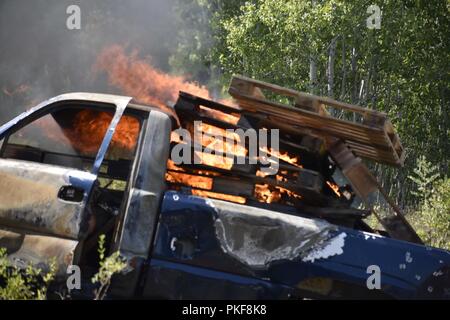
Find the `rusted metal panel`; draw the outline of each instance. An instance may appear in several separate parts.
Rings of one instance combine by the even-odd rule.
[[[145,134],[140,153],[136,155],[133,169],[131,187],[123,215],[120,219],[121,223],[115,231],[117,240],[114,244],[113,250],[119,250],[121,256],[128,261],[128,268],[120,275],[116,277],[114,286],[112,290],[113,294],[122,297],[132,297],[139,280],[143,262],[149,257],[151,245],[153,238],[159,213],[159,209],[165,189],[164,177],[166,172],[166,166],[170,148],[170,135],[172,128],[172,120],[168,115],[159,111],[150,111],[148,119]]]
[[[100,168],[116,127],[131,98],[122,96],[90,93],[68,93],[46,100],[35,107],[15,118],[0,128],[0,139],[16,126],[22,126],[37,116],[41,115],[46,108],[59,102],[80,101],[115,105],[116,112],[97,154],[91,173],[64,168],[56,166],[25,161],[0,159],[0,224],[21,229],[73,239],[80,239],[84,234],[86,228],[83,213],[92,185]],[[71,202],[58,199],[58,194],[63,186],[70,186],[79,187],[84,191],[83,200],[79,202]]]
[[[0,247],[5,247],[12,262],[22,269],[31,263],[45,270],[53,259],[56,263],[58,275],[64,276],[68,266],[74,262],[74,251],[78,244],[78,240],[83,239],[87,232],[87,202],[95,180],[117,125],[131,97],[89,93],[69,93],[52,98],[43,102],[0,127],[0,142],[10,132],[27,124],[43,114],[58,104],[81,102],[108,104],[115,108],[115,114],[109,126],[96,157],[91,173],[53,165],[0,158]],[[63,188],[75,188],[81,191],[82,196],[72,201],[68,201],[66,197],[59,197]]]
[[[72,185],[76,179],[92,182],[96,177],[88,173],[60,167],[24,161],[4,159],[0,159],[0,224],[6,226],[73,239],[79,239],[83,235],[85,227],[84,215],[83,213],[87,197],[81,202],[71,202],[58,199],[58,192],[62,186]]]
[[[57,276],[62,276],[66,275],[67,267],[73,263],[73,252],[78,242],[73,240],[27,233],[0,228],[0,247],[7,248],[8,257],[13,264],[20,268],[25,268],[31,263],[44,271],[48,271],[49,265],[53,260],[56,264],[56,270]]]

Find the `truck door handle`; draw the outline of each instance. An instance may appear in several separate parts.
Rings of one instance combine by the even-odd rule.
[[[58,198],[62,200],[73,202],[80,202],[83,200],[84,196],[84,190],[80,188],[69,185],[65,186],[62,186],[59,191],[58,194]]]

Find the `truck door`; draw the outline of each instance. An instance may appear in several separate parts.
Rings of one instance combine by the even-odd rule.
[[[86,207],[98,175],[105,152],[110,142],[116,125],[131,98],[106,95],[86,94],[67,94],[49,100],[14,119],[0,128],[0,247],[6,247],[9,257],[20,267],[32,262],[45,269],[50,258],[56,258],[58,275],[65,274],[68,265],[76,263],[73,253],[79,241],[86,237],[89,230],[89,213]]]
[[[140,148],[139,147],[134,160],[132,175],[124,208],[121,214],[120,222],[117,226],[115,233],[116,242],[112,251],[119,250],[122,257],[127,259],[130,267],[125,275],[116,277],[111,288],[112,295],[123,297],[133,297],[139,282],[143,266],[149,259],[161,202],[166,188],[165,181],[166,165],[169,157],[170,139],[173,122],[170,116],[157,110],[151,110],[144,124]]]

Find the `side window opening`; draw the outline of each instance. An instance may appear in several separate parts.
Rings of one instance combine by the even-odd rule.
[[[91,170],[96,156],[107,130],[114,115],[114,110],[103,110],[74,105],[72,106],[65,106],[41,117],[9,135],[3,147],[1,157],[6,158],[36,162],[74,168],[87,171]]]
[[[76,106],[65,106],[39,118],[9,135],[2,150],[1,157],[6,158],[36,162],[74,168],[80,170],[91,171],[93,164],[108,128],[114,115],[114,109],[108,110]],[[116,128],[100,170],[100,177],[107,182],[104,178],[121,181],[126,180],[129,165],[134,156],[141,124],[139,118],[133,115],[123,115]],[[118,188],[123,184],[118,183],[109,185]]]
[[[126,187],[126,181],[130,172],[137,146],[141,126],[141,122],[138,116],[128,114],[124,114],[120,120],[116,128],[110,144],[101,167],[100,168],[99,177],[100,187],[115,190],[119,190],[124,191]]]

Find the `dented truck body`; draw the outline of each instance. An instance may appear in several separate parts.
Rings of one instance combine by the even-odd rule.
[[[259,207],[192,195],[184,189],[168,190],[165,178],[170,150],[170,137],[177,124],[171,116],[157,109],[132,103],[130,97],[84,93],[72,93],[50,99],[0,127],[0,247],[6,247],[11,260],[22,268],[31,262],[45,268],[51,258],[56,258],[58,267],[58,281],[64,285],[67,267],[72,264],[80,265],[83,281],[81,289],[72,291],[73,297],[88,298],[93,294],[90,278],[97,268],[96,245],[99,234],[107,234],[109,252],[118,250],[128,263],[127,269],[113,279],[109,294],[111,298],[206,299],[273,299],[338,298],[450,299],[450,252],[346,227],[284,207],[276,210],[274,206]],[[374,267],[380,272],[379,288],[369,288],[368,281]],[[100,126],[92,125],[92,111],[108,120]],[[93,149],[82,144],[85,139],[94,139],[93,133],[101,137]],[[27,132],[27,128],[47,116],[48,120]],[[59,128],[58,134],[46,131],[53,126]],[[42,144],[41,132],[50,143]],[[64,148],[57,147],[58,143],[65,144]]]
[[[320,219],[310,219],[257,208],[229,204],[223,201],[206,199],[169,192],[165,195],[152,258],[149,266],[152,284],[147,286],[150,293],[157,287],[172,298],[196,299],[199,291],[205,290],[207,297],[232,299],[242,288],[246,286],[246,298],[278,299],[299,298],[394,298],[401,299],[448,298],[449,272],[449,255],[447,251],[392,239],[378,235],[337,226]],[[381,290],[367,290],[366,282],[371,273],[366,272],[371,264],[380,267],[381,277]],[[181,291],[169,289],[179,286]]]

